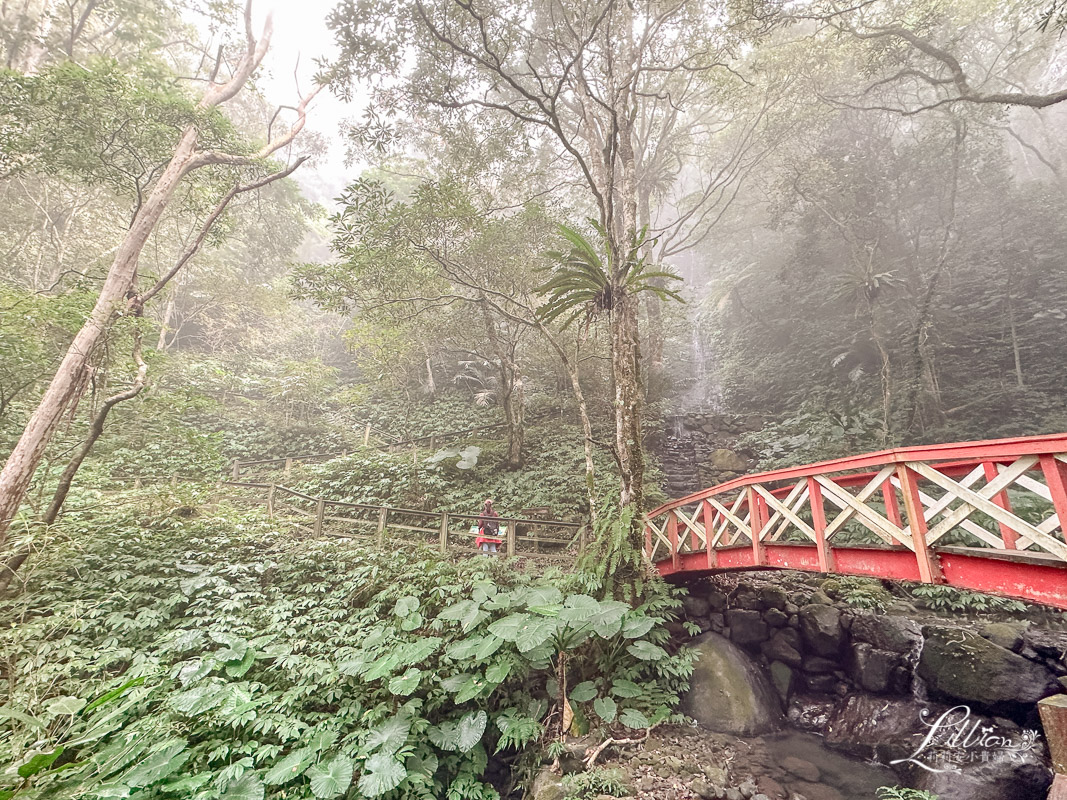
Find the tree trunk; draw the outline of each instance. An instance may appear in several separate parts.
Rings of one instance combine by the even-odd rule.
[[[617,458],[619,462],[621,483],[620,502],[621,507],[633,506],[635,511],[634,523],[631,533],[632,543],[637,548],[643,547],[643,485],[645,465],[641,417],[643,404],[640,365],[640,356],[636,299],[624,294],[618,299],[611,316],[611,351],[615,409]]]
[[[198,132],[193,125],[184,131],[172,158],[136,217],[118,250],[93,310],[71,344],[57,371],[0,474],[0,546],[5,541],[8,530],[28,490],[37,467],[65,412],[80,395],[90,358],[115,315],[123,311],[133,291],[139,256],[152,231],[163,213],[194,155]]]
[[[116,405],[134,398],[144,389],[147,367],[141,355],[141,337],[138,331],[135,335],[133,358],[138,368],[133,385],[128,389],[111,396],[106,399],[92,421],[88,435],[69,462],[62,474],[55,492],[44,517],[45,523],[50,525],[56,520],[72,484],[74,478],[83,462],[103,432],[106,420],[111,411]]]

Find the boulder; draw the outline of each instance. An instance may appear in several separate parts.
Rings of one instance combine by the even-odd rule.
[[[530,800],[562,800],[566,797],[567,792],[563,785],[561,776],[557,775],[550,767],[546,766],[541,769],[535,777],[529,792]]]
[[[835,607],[816,603],[812,603],[801,608],[799,614],[800,629],[803,639],[809,650],[817,655],[828,657],[836,656],[840,651],[844,635],[840,623],[841,611]]]
[[[984,625],[979,631],[982,636],[999,646],[1017,653],[1022,649],[1024,640],[1023,635],[1027,627],[1025,623],[1007,622],[998,622]]]
[[[923,631],[925,639],[917,671],[933,696],[976,704],[985,709],[1006,713],[1021,712],[1020,706],[1031,706],[1044,697],[1058,692],[1060,687],[1053,674],[1043,666],[1028,660],[972,632],[963,629],[939,626],[924,626]]]
[[[743,472],[747,470],[748,466],[744,458],[732,451],[724,448],[713,450],[709,456],[710,466],[717,471],[738,472]]]
[[[759,593],[761,604],[764,609],[769,609],[784,610],[788,600],[788,596],[785,590],[777,586],[766,585],[760,588]]]
[[[726,623],[731,631],[731,639],[741,645],[753,645],[765,641],[768,637],[768,627],[757,611],[744,609],[732,609],[726,612]]]
[[[853,619],[850,631],[851,637],[855,640],[869,644],[878,649],[900,654],[906,654],[915,650],[922,640],[922,633],[918,624],[904,617],[868,614],[856,614]]]
[[[1067,658],[1067,632],[1056,632],[1039,628],[1032,628],[1027,630],[1023,636],[1024,645],[1042,656],[1056,660],[1063,661]]]
[[[885,692],[890,688],[894,669],[900,662],[900,656],[895,653],[879,649],[866,642],[852,642],[848,662],[848,672],[853,681],[867,691],[878,693]]]
[[[699,654],[691,680],[691,688],[682,700],[681,711],[705,727],[718,732],[739,735],[748,735],[768,732],[778,727],[782,721],[781,706],[776,692],[759,666],[741,649],[718,634],[708,633],[694,639],[690,644]]]

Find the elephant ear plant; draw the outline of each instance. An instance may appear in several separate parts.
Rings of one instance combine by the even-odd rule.
[[[679,602],[662,582],[650,587],[639,606],[604,598],[579,576],[530,576],[488,558],[453,563],[428,550],[410,551],[402,559],[345,542],[278,540],[266,520],[245,516],[192,518],[161,514],[145,529],[132,509],[116,509],[105,523],[86,531],[70,554],[92,568],[72,573],[65,545],[39,566],[33,586],[5,609],[0,644],[18,669],[0,716],[0,799],[161,796],[199,800],[322,800],[388,797],[496,800],[568,732],[596,734],[602,741],[638,735],[671,715],[693,669],[688,650],[671,651],[667,626]],[[58,626],[68,632],[60,647],[47,638]]]

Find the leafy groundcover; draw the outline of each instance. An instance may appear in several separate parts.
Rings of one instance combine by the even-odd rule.
[[[596,582],[580,575],[528,575],[488,557],[446,562],[427,549],[377,552],[344,540],[298,540],[257,515],[217,505],[208,516],[156,496],[147,515],[142,502],[69,517],[33,564],[27,585],[0,606],[5,698],[0,711],[0,739],[8,762],[0,777],[0,797],[149,797],[248,800],[271,798],[493,798],[510,795],[559,728],[562,677],[570,730],[606,734],[647,727],[669,717],[691,671],[691,655],[671,647],[667,629],[677,603],[664,586],[652,587],[638,606],[598,597]]]

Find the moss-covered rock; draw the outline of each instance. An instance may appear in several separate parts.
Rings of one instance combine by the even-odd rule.
[[[703,726],[718,732],[745,735],[768,732],[778,727],[782,718],[780,702],[776,690],[770,685],[764,672],[741,649],[718,634],[708,633],[693,640],[691,646],[700,653],[691,681],[691,689],[682,702],[681,710]]]
[[[923,633],[925,638],[917,672],[933,693],[949,699],[978,704],[993,710],[1010,710],[1011,706],[1032,705],[1042,698],[1059,691],[1060,687],[1049,670],[965,629],[939,626],[924,626]]]

